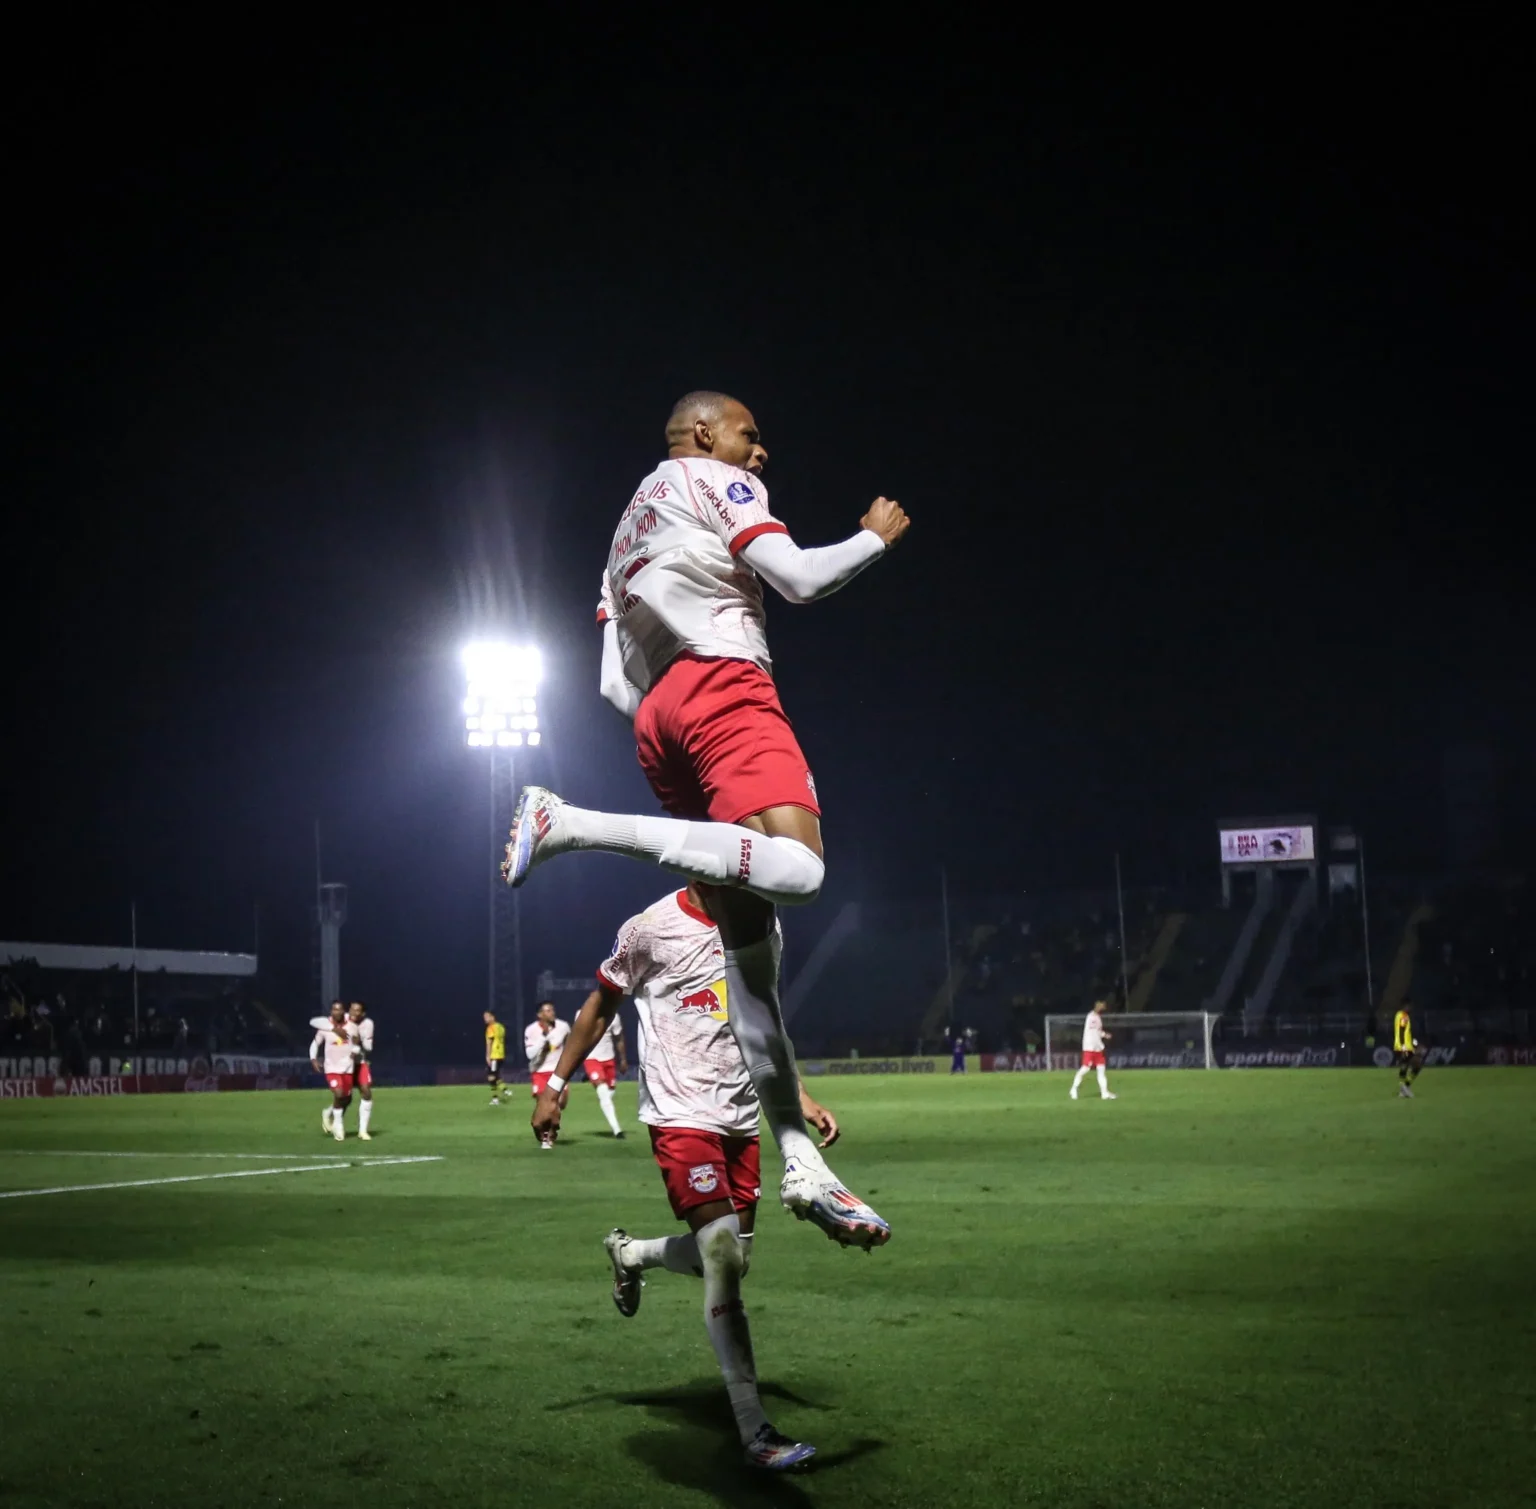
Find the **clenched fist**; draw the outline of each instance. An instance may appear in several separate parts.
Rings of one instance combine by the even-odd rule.
[[[877,498],[860,521],[861,527],[874,533],[881,538],[888,550],[901,540],[910,526],[910,519],[898,502],[882,497]]]

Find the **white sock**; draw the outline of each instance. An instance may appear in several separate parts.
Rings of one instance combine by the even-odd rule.
[[[824,877],[824,863],[810,848],[788,837],[763,835],[740,825],[690,822],[673,818],[602,813],[566,804],[559,809],[560,837],[573,849],[598,850],[651,861],[699,882],[743,888],[778,904],[804,904],[816,899]]]
[[[700,1228],[695,1234],[703,1265],[705,1322],[727,1389],[743,1445],[751,1441],[761,1427],[768,1423],[759,1398],[750,1334],[741,1298],[743,1258],[738,1217],[734,1212]]]
[[[1102,1095],[1108,1095],[1107,1075],[1105,1067],[1099,1065],[1096,1069],[1097,1081]]]
[[[332,1127],[332,1119],[334,1112],[334,1108],[327,1108],[323,1111],[322,1118],[322,1123],[325,1130],[330,1131]]]
[[[699,1251],[694,1235],[690,1234],[658,1239],[629,1238],[623,1249],[626,1265],[644,1270],[661,1267],[678,1274],[697,1277],[702,1275],[702,1265]]]
[[[799,1082],[792,1045],[783,1027],[778,998],[778,979],[782,948],[781,935],[776,925],[768,939],[724,953],[727,988],[727,1019],[759,1099],[761,1110],[784,1159],[812,1172],[826,1172],[826,1164],[806,1127],[800,1104]]]
[[[616,1134],[622,1130],[616,1112],[614,1090],[604,1083],[600,1083],[595,1086],[597,1099],[601,1110],[611,1130]]]
[[[345,1135],[344,1124],[344,1108],[337,1108],[333,1112],[332,1130],[336,1140],[344,1140]]]
[[[1073,1092],[1076,1092],[1088,1072],[1087,1066],[1080,1066],[1075,1076],[1071,1087]]]
[[[359,1132],[364,1134],[368,1131],[371,1118],[373,1103],[371,1099],[365,1099],[360,1102],[359,1113]]]

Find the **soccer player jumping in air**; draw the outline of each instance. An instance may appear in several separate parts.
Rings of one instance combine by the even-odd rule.
[[[633,994],[639,1016],[639,1117],[647,1126],[674,1215],[690,1227],[686,1235],[639,1240],[616,1228],[604,1242],[615,1274],[612,1297],[622,1316],[634,1317],[641,1303],[645,1271],[659,1268],[704,1279],[704,1320],[722,1372],[748,1463],[771,1470],[789,1469],[811,1457],[815,1448],[778,1433],[763,1411],[741,1286],[749,1267],[759,1183],[758,1100],[727,1021],[730,998],[721,939],[695,885],[660,900],[621,928],[612,956],[598,970],[596,987],[578,1013],[557,1065],[537,1099],[531,1126],[542,1145],[558,1131],[565,1083],[608,1027],[624,994]],[[798,1091],[803,1111],[829,1144],[839,1136],[835,1117]]]
[[[643,480],[618,523],[602,585],[603,695],[633,721],[641,766],[668,817],[611,814],[576,808],[542,787],[525,787],[517,806],[504,871],[510,885],[521,885],[535,865],[568,850],[599,850],[649,861],[707,886],[704,902],[721,935],[730,1001],[729,1023],[784,1160],[781,1202],[843,1244],[873,1247],[890,1238],[889,1224],[836,1180],[806,1129],[793,1053],[778,1007],[780,947],[774,907],[813,902],[825,876],[819,810],[812,774],[778,699],[765,637],[762,579],[791,603],[808,603],[839,589],[903,538],[910,522],[898,503],[877,497],[848,540],[802,551],[771,512],[760,475],[768,459],[755,420],[746,406],[718,392],[693,392],[676,403],[667,425],[668,458]]]

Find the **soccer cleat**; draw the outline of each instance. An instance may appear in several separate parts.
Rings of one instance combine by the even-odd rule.
[[[1078,1097],[1078,1089],[1074,1086],[1069,1091],[1069,1097],[1075,1101]]]
[[[552,1139],[544,1139],[539,1143],[542,1150],[553,1150],[555,1144]]]
[[[492,1106],[499,1106],[501,1103],[499,1097],[493,1096],[489,1103]]]
[[[802,1169],[789,1159],[781,1186],[781,1203],[800,1220],[809,1220],[840,1244],[870,1250],[887,1242],[891,1235],[890,1225],[867,1204],[849,1191],[824,1167],[819,1173]]]
[[[566,845],[560,833],[559,813],[565,802],[546,787],[527,786],[520,792],[501,869],[504,880],[512,888],[520,887],[537,864],[563,850]]]
[[[744,1449],[745,1459],[749,1465],[771,1471],[784,1471],[796,1468],[814,1456],[816,1448],[808,1443],[795,1441],[779,1432],[770,1424],[764,1424]]]
[[[623,1229],[615,1228],[603,1241],[613,1267],[614,1279],[612,1299],[620,1314],[628,1318],[636,1314],[640,1305],[645,1282],[639,1269],[626,1268],[622,1258],[622,1252],[629,1239]]]
[[[1403,1089],[1404,1089],[1405,1098],[1414,1098],[1414,1093],[1411,1087],[1412,1086],[1404,1085]]]
[[[1118,1098],[1113,1092],[1105,1092],[1101,1095],[1101,1099],[1108,1101],[1109,1100],[1115,1100]]]
[[[622,1130],[617,1131],[612,1134],[615,1140],[625,1140],[626,1136],[625,1132]]]
[[[359,1140],[372,1140],[371,1133],[364,1131],[360,1131],[358,1134]]]

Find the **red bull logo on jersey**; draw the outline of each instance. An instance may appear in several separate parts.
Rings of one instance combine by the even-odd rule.
[[[724,979],[720,979],[709,987],[679,995],[677,1012],[696,1011],[702,1012],[722,1023],[728,1020],[727,997],[727,987]]]

